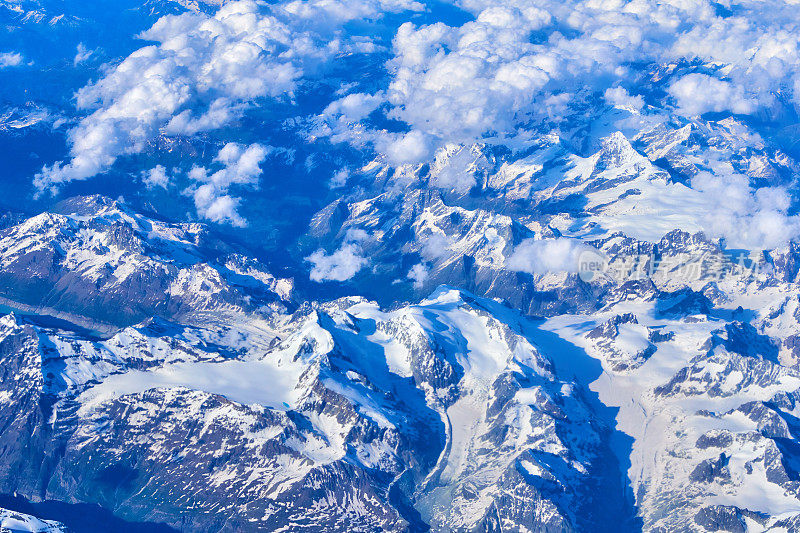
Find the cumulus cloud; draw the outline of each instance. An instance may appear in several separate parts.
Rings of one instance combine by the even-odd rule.
[[[227,193],[232,186],[256,187],[261,173],[260,165],[266,158],[270,151],[267,147],[257,143],[246,146],[235,143],[228,143],[219,152],[213,161],[223,167],[213,172],[204,167],[194,166],[188,176],[199,184],[190,188],[185,192],[193,197],[198,216],[219,223],[228,223],[234,226],[243,227],[247,222],[238,214],[240,199],[231,196]]]
[[[674,82],[669,86],[669,92],[676,100],[680,111],[688,116],[699,115],[708,112],[730,111],[737,114],[751,114],[760,106],[758,100],[751,95],[746,94],[745,88],[704,74],[694,73],[685,76]]]
[[[335,118],[349,122],[356,122],[365,118],[379,106],[383,101],[383,97],[381,93],[371,94],[357,93],[353,93],[335,101],[328,105],[323,112],[326,117]]]
[[[345,235],[345,242],[354,242],[358,243],[363,242],[369,239],[369,234],[365,230],[358,228],[352,228],[348,229]]]
[[[119,156],[141,152],[148,142],[163,132],[174,135],[221,127],[235,115],[240,106],[259,97],[278,97],[292,90],[301,71],[291,55],[320,53],[319,48],[311,46],[306,35],[294,35],[284,23],[266,12],[255,2],[244,1],[225,4],[213,17],[195,13],[161,17],[141,38],[158,43],[137,50],[100,80],[80,90],[77,95],[78,108],[96,110],[69,132],[71,160],[44,168],[35,178],[36,187],[43,189],[68,181],[88,178],[108,169]]]
[[[501,136],[509,135],[514,128],[518,113],[525,111],[548,81],[555,64],[547,58],[534,56],[534,45],[529,42],[530,33],[551,21],[549,14],[536,8],[518,9],[503,7],[492,7],[480,13],[476,20],[456,28],[439,23],[419,28],[410,23],[402,24],[393,42],[395,56],[388,64],[394,76],[386,95],[393,108],[390,115],[409,124],[418,135],[424,134],[458,142],[479,138],[488,133]]]
[[[701,172],[692,178],[691,184],[693,189],[701,192],[706,200],[707,207],[705,215],[701,221],[705,233],[710,236],[724,238],[730,248],[758,249],[773,249],[783,245],[800,233],[800,216],[787,214],[792,200],[783,187],[766,187],[755,189],[750,185],[747,176],[737,173],[726,163],[719,163],[714,172]]]
[[[604,93],[604,98],[608,104],[617,107],[630,109],[636,111],[638,111],[642,109],[644,105],[644,100],[642,96],[631,96],[626,89],[622,87],[614,87],[607,89]]]
[[[370,96],[370,108],[377,104],[376,97],[385,94],[385,101],[375,109],[385,110],[388,117],[405,123],[410,131],[403,136],[380,130],[368,131],[369,124],[349,128],[351,143],[371,142],[392,163],[421,163],[449,143],[497,143],[524,148],[529,140],[544,131],[573,128],[594,118],[585,114],[586,105],[600,95],[611,105],[637,113],[643,110],[644,98],[629,94],[624,87],[637,86],[660,98],[660,88],[666,78],[668,94],[659,104],[668,110],[674,102],[681,114],[691,116],[711,111],[751,114],[786,101],[800,107],[800,49],[796,37],[800,24],[796,4],[747,0],[736,3],[736,9],[726,13],[705,0],[636,1],[542,0],[532,5],[527,1],[462,0],[458,3],[475,17],[458,27],[439,22],[420,26],[407,22],[399,27],[392,43],[393,57],[386,63],[391,77],[387,88]],[[333,126],[329,132],[338,141],[347,140],[347,131]]]
[[[317,250],[304,259],[312,264],[310,279],[315,282],[332,281],[345,281],[351,279],[356,273],[369,264],[369,260],[363,256],[362,244],[369,239],[368,233],[361,229],[349,229],[346,233],[340,248],[329,255],[322,249]]]
[[[76,55],[74,56],[73,63],[76,66],[88,60],[94,53],[94,51],[88,49],[83,43],[78,43],[76,50]]]
[[[486,171],[490,165],[481,152],[473,147],[465,147],[449,144],[436,152],[430,173],[430,183],[438,188],[453,190],[462,194],[466,193],[477,183],[476,174]]]
[[[313,265],[310,274],[310,279],[316,282],[331,281],[345,281],[351,278],[361,269],[368,264],[368,260],[361,255],[361,248],[355,243],[345,243],[339,249],[328,255],[321,249],[316,251],[305,259]]]
[[[425,160],[431,154],[431,146],[428,138],[424,133],[414,130],[405,134],[379,141],[383,145],[382,150],[387,156],[390,162],[394,164],[400,164],[417,162]]]
[[[422,257],[429,261],[434,261],[446,257],[451,253],[450,249],[451,241],[449,237],[442,233],[432,233],[426,235],[418,236],[417,240],[421,243],[419,252]]]
[[[20,53],[12,52],[4,52],[0,54],[0,68],[12,67],[21,65],[23,62],[23,57]]]
[[[339,188],[345,186],[350,176],[350,172],[346,169],[338,169],[333,175],[329,181],[329,188],[334,189]]]
[[[155,167],[143,173],[142,178],[147,188],[153,188],[158,187],[166,189],[170,182],[170,180],[165,168],[161,165],[156,165]]]
[[[279,7],[282,11],[305,21],[306,25],[314,25],[318,27],[324,27],[330,30],[338,27],[342,24],[352,20],[375,19],[386,13],[397,13],[405,11],[422,11],[426,8],[422,3],[412,0],[293,0]]]
[[[137,50],[97,81],[77,92],[78,109],[92,112],[69,132],[70,159],[45,166],[35,178],[35,185],[41,190],[55,188],[65,182],[86,179],[106,171],[119,157],[140,152],[159,135],[189,135],[222,127],[241,115],[248,107],[263,99],[290,99],[302,77],[311,75],[317,67],[339,54],[373,50],[365,40],[354,39],[347,42],[337,32],[343,23],[355,18],[379,16],[382,12],[422,8],[417,2],[401,0],[359,0],[355,2],[297,1],[271,6],[262,2],[244,0],[225,3],[213,16],[200,13],[162,16],[141,38],[156,43]],[[369,106],[368,98],[358,103],[355,97],[339,104],[340,112],[354,113]],[[88,52],[79,48],[75,63],[85,60]]]
[[[554,239],[526,239],[516,246],[506,263],[510,270],[535,274],[541,274],[561,272],[578,272],[580,254],[590,248],[573,239],[561,238]]]
[[[413,281],[413,285],[415,288],[419,288],[423,287],[425,283],[429,278],[430,276],[428,267],[424,264],[420,263],[413,266],[410,270],[407,275],[408,279]]]

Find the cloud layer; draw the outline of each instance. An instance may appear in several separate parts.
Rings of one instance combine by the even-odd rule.
[[[464,0],[460,5],[472,13],[475,19],[456,27],[440,23],[418,25],[408,22],[400,26],[393,41],[393,55],[387,65],[392,77],[385,92],[357,96],[376,105],[375,96],[384,97],[388,117],[402,121],[411,129],[406,135],[376,135],[375,145],[393,162],[422,161],[446,143],[497,142],[514,145],[542,131],[572,127],[585,120],[585,106],[599,94],[612,105],[626,105],[640,111],[645,102],[639,90],[649,93],[649,104],[691,116],[715,111],[746,115],[781,105],[797,106],[800,102],[800,50],[796,36],[800,27],[797,3],[745,0],[728,9],[719,4],[703,0],[602,0],[519,2]],[[671,80],[666,92],[658,92],[665,76]],[[361,142],[370,135],[359,129],[356,137]]]
[[[447,143],[495,142],[520,143],[544,129],[561,128],[581,114],[587,101],[599,93],[612,105],[621,105],[621,97],[639,110],[645,103],[637,88],[652,89],[659,83],[652,75],[660,69],[671,78],[666,92],[650,105],[671,107],[688,116],[712,111],[751,114],[774,105],[800,105],[800,51],[796,37],[800,18],[795,2],[772,3],[746,0],[729,9],[705,0],[599,0],[523,2],[464,0],[459,5],[475,17],[461,25],[400,23],[392,40],[386,88],[372,93],[352,92],[330,102],[322,114],[331,127],[316,132],[358,144],[370,143],[393,163],[422,162]],[[341,30],[349,21],[380,17],[384,13],[421,10],[422,5],[411,0],[295,1],[271,6],[247,0],[225,3],[214,16],[194,13],[163,17],[141,38],[156,43],[136,51],[96,82],[78,91],[78,108],[92,112],[70,132],[71,158],[45,167],[35,180],[40,190],[104,172],[122,155],[138,153],[158,135],[190,135],[223,127],[260,99],[282,99],[289,106],[294,90],[321,65],[331,64],[343,54],[378,50],[381,45],[362,39],[348,39]],[[408,132],[394,132],[371,128],[368,118],[375,110],[406,125]]]
[[[365,0],[348,5],[338,2],[293,2],[271,7],[259,2],[245,0],[225,3],[213,16],[197,13],[164,16],[153,27],[141,34],[141,38],[156,43],[137,50],[97,81],[77,93],[77,108],[92,112],[68,133],[71,159],[44,167],[34,180],[40,190],[56,187],[65,182],[84,179],[106,171],[121,156],[139,153],[158,136],[188,136],[222,127],[241,115],[247,107],[265,99],[290,100],[301,79],[312,74],[318,66],[341,54],[370,50],[368,43],[341,38],[337,31],[343,23],[360,16],[373,16],[385,10],[418,9],[420,4],[400,0],[383,2]]]
[[[192,198],[199,218],[243,227],[240,189],[255,188],[273,137],[298,134],[310,142],[346,143],[393,166],[427,164],[429,186],[467,196],[480,181],[476,176],[495,162],[469,150],[475,146],[501,147],[513,155],[527,150],[545,134],[572,144],[575,153],[591,148],[598,115],[616,113],[634,130],[644,124],[687,124],[708,113],[770,119],[770,127],[783,127],[779,117],[796,117],[800,107],[800,0],[717,2],[706,0],[547,0],[535,1],[458,0],[462,18],[452,16],[453,10],[409,0],[301,0],[274,3],[243,0],[224,3],[214,15],[197,12],[162,17],[140,37],[150,43],[102,70],[102,75],[76,93],[76,105],[83,114],[68,133],[69,157],[44,166],[33,181],[40,192],[108,171],[120,157],[142,153],[162,138],[194,136],[216,130],[216,159],[169,170],[154,160],[149,171],[134,175],[148,187],[170,187],[188,177],[191,185],[183,191]],[[734,226],[742,243],[776,245],[800,234],[785,188],[757,189],[748,173],[706,164],[689,183],[708,202],[707,217],[698,223],[715,235],[729,237]],[[358,243],[348,242],[331,255],[319,250],[311,261],[320,280],[351,277],[361,267]],[[223,129],[259,106],[281,117],[246,135]],[[528,244],[519,248],[516,268],[533,272],[551,268],[537,259],[541,247],[567,244]],[[330,187],[345,188],[359,168],[349,167],[331,171]],[[20,53],[0,53],[0,67],[22,63]],[[75,64],[88,60],[91,51],[79,44]],[[544,251],[558,258],[569,251],[561,248]],[[597,136],[610,133],[602,123]]]

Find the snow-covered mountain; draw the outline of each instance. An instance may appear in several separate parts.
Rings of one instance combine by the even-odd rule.
[[[674,270],[701,255],[731,262],[718,242],[675,231],[654,244],[619,235],[590,241],[611,265],[603,276],[585,281],[579,274],[529,275],[532,281],[587,295],[582,308],[547,307],[546,318],[527,317],[508,302],[442,285],[418,303],[384,308],[359,296],[324,302],[292,302],[289,281],[277,279],[259,263],[215,245],[203,226],[160,223],[102,197],[67,200],[58,210],[21,221],[3,230],[3,276],[40,283],[69,278],[49,292],[35,292],[22,282],[3,285],[9,313],[0,320],[1,492],[39,501],[97,504],[123,520],[201,531],[312,530],[679,530],[740,530],[793,529],[798,518],[798,394],[795,250],[791,248],[768,255],[771,270],[728,269],[711,279],[678,277]],[[535,232],[510,219],[447,206],[437,197],[411,221],[429,221],[452,240],[449,253],[481,253],[482,268],[508,274],[479,242],[469,246],[470,231],[534,238]],[[617,280],[628,252],[656,253],[660,263],[639,280]],[[142,316],[119,312],[121,298],[140,307]],[[462,217],[432,217],[442,209]]]
[[[33,516],[4,509],[0,509],[0,530],[12,532],[31,533],[63,533],[67,531],[60,523],[49,520],[41,520]]]
[[[595,501],[597,483],[621,485],[605,436],[609,430],[604,421],[596,420],[581,388],[559,380],[548,357],[528,340],[527,326],[513,310],[444,287],[422,303],[387,312],[362,298],[347,298],[324,304],[305,304],[293,314],[231,319],[223,329],[214,323],[199,326],[153,319],[102,339],[33,324],[23,315],[8,314],[3,320],[3,399],[4,439],[3,490],[34,499],[94,502],[131,521],[190,525],[194,530],[261,530],[300,524],[310,529],[347,528],[353,530],[422,528],[426,522],[457,529],[508,523],[561,527],[602,522],[620,506]],[[187,499],[173,497],[177,487]]]
[[[781,532],[800,530],[800,96],[800,19],[796,1],[760,0],[463,0],[424,2],[409,0],[115,0],[102,4],[54,0],[0,0],[0,377],[0,531],[83,532],[413,531],[474,532],[526,531]]]
[[[0,231],[0,301],[23,311],[41,312],[104,331],[137,323],[149,317],[176,318],[191,322],[242,314],[245,310],[290,298],[292,281],[274,278],[259,263],[226,249],[226,245],[209,237],[206,227],[196,224],[166,224],[132,214],[106,198],[94,196],[69,199],[59,204],[54,212],[45,213]],[[247,294],[236,289],[236,285],[248,287]]]

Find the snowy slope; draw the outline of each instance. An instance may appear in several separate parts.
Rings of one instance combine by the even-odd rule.
[[[497,523],[560,527],[596,523],[617,509],[605,509],[594,501],[590,487],[609,472],[600,469],[611,459],[602,439],[608,428],[591,420],[591,412],[578,389],[557,379],[547,358],[527,340],[515,312],[445,288],[421,304],[388,312],[362,299],[346,299],[301,310],[274,331],[232,330],[221,336],[194,328],[161,325],[125,330],[106,340],[91,340],[63,332],[24,325],[12,314],[4,318],[5,366],[25,376],[32,411],[19,404],[20,389],[8,381],[2,411],[14,430],[5,434],[9,444],[22,436],[28,447],[12,453],[16,473],[35,467],[25,449],[40,449],[54,462],[46,474],[48,499],[61,499],[77,489],[83,500],[110,506],[123,518],[174,523],[179,508],[197,510],[183,517],[196,527],[235,530],[284,527],[295,522],[321,529],[345,520],[353,530],[417,527],[434,521],[441,527],[490,527]],[[38,491],[24,475],[6,475],[3,490]],[[124,473],[125,485],[111,479],[116,497],[95,477],[105,471]],[[505,502],[510,498],[526,502],[511,508]],[[38,415],[41,401],[51,407]],[[180,487],[184,496],[177,498],[173,487]],[[141,477],[142,469],[158,475]]]
[[[800,109],[799,0],[536,0],[421,2],[410,0],[117,0],[109,3],[0,0],[0,161],[0,208],[0,250],[0,506],[94,510],[137,528],[194,532],[305,531],[800,532]],[[25,514],[0,509],[0,530],[61,531],[68,529]]]
[[[0,508],[0,528],[3,532],[8,531],[14,533],[64,533],[68,530],[57,522],[49,520],[42,520],[33,516]]]
[[[213,241],[205,227],[197,224],[170,224],[152,220],[131,213],[113,201],[100,197],[79,197],[62,202],[54,213],[44,213],[2,230],[0,240],[0,303],[26,312],[43,312],[103,332],[134,324],[153,316],[200,322],[239,313],[273,301],[289,300],[292,282],[275,278],[254,260],[245,261],[238,255],[225,252],[224,245]],[[247,286],[262,302],[253,298],[239,286]]]
[[[64,290],[106,310],[129,280],[163,271],[168,288],[185,281],[188,313],[160,313],[155,292],[146,320],[105,329],[84,312],[82,329],[47,314],[49,307],[31,300],[27,313],[13,312],[0,320],[2,446],[0,491],[31,498],[95,503],[126,520],[223,531],[305,529],[394,530],[673,530],[690,523],[693,530],[791,530],[800,515],[796,407],[800,384],[797,368],[797,256],[793,245],[750,257],[759,268],[742,268],[720,240],[673,230],[655,243],[616,233],[583,241],[606,259],[607,271],[585,282],[577,273],[525,274],[538,289],[529,298],[548,318],[529,318],[506,302],[442,286],[417,303],[383,307],[360,296],[294,305],[289,281],[277,279],[255,260],[203,244],[201,227],[158,223],[100,198],[72,200],[61,214],[40,215],[5,229],[4,272],[13,275],[18,265],[76,280]],[[509,280],[522,279],[507,267],[515,248],[536,233],[504,215],[446,205],[441,197],[407,197],[424,208],[388,216],[422,232],[439,231],[455,254],[474,256],[478,270]],[[358,229],[386,210],[369,201],[347,219],[348,229]],[[560,302],[579,289],[585,299],[562,307],[541,304],[545,286],[561,293],[549,301]],[[500,285],[484,294],[511,294],[516,285]],[[452,255],[430,258],[443,272]],[[185,276],[191,271],[208,273],[192,283]],[[630,263],[630,256],[643,256],[651,264]],[[423,241],[409,240],[422,256]]]

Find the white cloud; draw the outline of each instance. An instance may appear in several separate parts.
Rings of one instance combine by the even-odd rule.
[[[313,265],[310,274],[310,279],[317,282],[328,281],[344,281],[352,278],[355,274],[369,263],[368,259],[363,257],[362,244],[369,239],[369,235],[365,230],[357,228],[350,228],[346,233],[340,248],[329,255],[320,248],[304,259]]]
[[[143,181],[148,188],[160,187],[166,189],[170,182],[169,176],[167,175],[165,167],[161,165],[156,165],[155,167],[143,173]]]
[[[321,248],[304,259],[313,264],[310,274],[310,279],[316,282],[329,281],[344,281],[350,279],[360,270],[368,264],[368,260],[361,255],[361,247],[356,243],[345,243],[337,250],[328,256]]]
[[[427,260],[432,261],[446,257],[451,254],[450,250],[451,242],[448,236],[442,233],[433,233],[425,236],[419,236],[418,239],[420,241],[421,245],[419,252],[422,257]]]
[[[466,147],[451,144],[443,147],[436,152],[430,172],[430,184],[436,187],[455,191],[463,194],[468,192],[476,183],[476,173],[487,170],[490,166],[481,151]]]
[[[420,263],[413,266],[410,270],[407,276],[409,279],[413,281],[413,286],[416,288],[421,288],[429,278],[429,268],[424,264]]]
[[[323,28],[330,32],[348,21],[379,18],[385,13],[397,13],[405,11],[424,11],[425,5],[414,0],[294,0],[280,6],[280,9],[301,19],[308,25],[314,25],[319,29]]]
[[[353,242],[358,243],[363,242],[369,239],[369,234],[365,230],[358,228],[352,228],[347,230],[345,237],[345,242]]]
[[[74,56],[73,63],[76,66],[88,60],[95,52],[87,49],[83,43],[78,43],[76,50],[76,55]]]
[[[220,127],[236,115],[242,105],[259,97],[278,97],[292,90],[302,70],[292,59],[293,46],[311,48],[310,55],[321,51],[307,43],[308,35],[294,35],[285,24],[267,13],[255,1],[229,2],[212,17],[195,13],[161,17],[142,37],[157,43],[137,50],[100,80],[80,90],[76,96],[80,109],[97,109],[68,134],[71,145],[71,161],[46,167],[35,178],[36,187],[43,189],[68,181],[88,178],[109,168],[118,156],[142,152],[147,142],[163,132],[175,135]]]
[[[341,169],[336,171],[332,177],[329,182],[329,187],[332,189],[339,188],[345,186],[350,176],[350,172],[346,169]]]
[[[35,178],[35,184],[40,190],[56,188],[63,182],[86,179],[108,170],[118,157],[141,152],[158,135],[189,135],[222,127],[241,115],[247,107],[264,98],[290,98],[301,77],[310,75],[322,64],[339,54],[370,50],[369,42],[357,39],[345,43],[335,32],[344,22],[363,16],[377,17],[384,10],[420,9],[416,2],[363,0],[351,3],[325,1],[293,2],[273,6],[260,2],[244,0],[225,3],[213,16],[197,13],[164,16],[140,36],[155,43],[135,51],[98,81],[83,88],[77,94],[78,108],[93,111],[69,132],[70,160],[44,167]],[[87,53],[79,48],[76,63]]]
[[[530,106],[538,93],[550,79],[549,71],[553,66],[547,59],[533,55],[534,47],[529,41],[529,34],[549,21],[547,14],[535,9],[523,11],[510,8],[493,7],[480,14],[476,20],[458,28],[437,24],[417,28],[410,23],[402,24],[394,40],[395,57],[388,64],[394,76],[387,94],[393,109],[390,115],[407,123],[420,133],[457,142],[473,140],[487,133],[503,136],[513,129],[517,114]]]
[[[722,80],[704,74],[694,73],[685,76],[672,83],[669,88],[669,92],[676,100],[680,111],[689,116],[700,115],[707,112],[714,112],[729,111],[739,114],[751,114],[759,107],[759,102],[752,96],[748,96],[744,88]]]
[[[323,112],[323,115],[330,117],[336,117],[347,122],[355,122],[364,119],[380,105],[384,99],[383,95],[379,93],[372,95],[361,93],[354,93],[346,96],[329,104]]]
[[[383,144],[383,151],[387,156],[390,162],[394,164],[412,163],[425,160],[430,155],[431,149],[427,136],[419,131],[414,130],[405,134],[391,138],[387,137]]]
[[[626,89],[622,87],[614,87],[606,90],[604,94],[604,98],[608,104],[617,107],[639,111],[644,107],[644,100],[642,96],[631,96]]]
[[[784,245],[790,240],[800,234],[800,216],[787,214],[791,201],[786,190],[780,187],[766,187],[753,190],[746,175],[735,173],[727,162],[716,165],[715,173],[701,172],[692,178],[691,184],[693,189],[701,192],[706,200],[707,208],[705,214],[700,221],[705,233],[711,237],[723,237],[730,248],[759,249],[773,249]]]
[[[533,5],[523,0],[510,0],[499,6],[495,0],[463,0],[458,3],[476,17],[460,26],[449,26],[440,22],[426,25],[402,24],[396,32],[388,68],[392,78],[384,91],[388,117],[407,123],[411,132],[402,138],[384,131],[367,131],[367,123],[347,129],[332,127],[328,133],[336,141],[348,140],[359,145],[370,142],[394,164],[423,162],[445,144],[499,143],[521,148],[540,132],[574,128],[595,118],[585,113],[585,105],[601,94],[611,105],[641,111],[645,101],[640,95],[630,95],[623,87],[637,86],[655,96],[666,77],[670,94],[659,104],[669,110],[672,100],[678,104],[679,112],[688,115],[714,111],[750,114],[788,100],[800,108],[800,43],[795,39],[800,27],[797,4],[751,0],[739,1],[732,15],[719,15],[712,4],[703,0],[644,0],[622,1],[572,0],[541,0]],[[680,79],[672,80],[673,73],[682,72]]]
[[[230,195],[222,194],[211,185],[207,184],[199,187],[195,190],[193,195],[197,211],[199,216],[216,223],[228,223],[236,227],[243,227],[247,225],[246,220],[239,215],[238,210],[240,203],[240,199],[231,197]]]
[[[574,239],[558,238],[554,239],[526,239],[516,246],[511,255],[507,260],[507,266],[510,270],[524,272],[532,274],[541,274],[561,272],[576,272],[579,267],[579,255],[589,248]]]
[[[4,52],[0,54],[0,68],[12,67],[21,65],[23,62],[23,57],[20,53],[12,52]]]
[[[247,222],[238,214],[240,200],[229,195],[228,191],[234,185],[255,188],[258,184],[258,179],[261,174],[260,166],[270,152],[269,148],[257,143],[246,146],[235,143],[228,143],[223,147],[213,161],[223,167],[211,174],[207,168],[195,166],[189,173],[189,177],[200,185],[187,189],[186,193],[192,195],[198,215],[203,218],[219,223],[228,223],[242,228]]]

